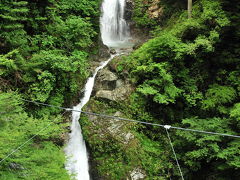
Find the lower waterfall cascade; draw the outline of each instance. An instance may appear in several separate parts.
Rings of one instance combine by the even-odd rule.
[[[84,141],[80,125],[78,121],[79,121],[81,113],[80,112],[76,112],[72,111],[72,117],[71,132],[69,136],[69,140],[67,144],[65,149],[65,153],[67,157],[66,169],[68,170],[70,174],[72,174],[76,175],[77,180],[86,180],[90,179],[89,170],[88,160],[88,156],[85,141]],[[117,54],[116,55],[112,55],[107,61],[102,62],[100,66],[96,68],[93,76],[89,78],[88,79],[84,89],[84,93],[83,97],[80,102],[77,106],[76,106],[72,108],[79,111],[81,111],[82,108],[89,100],[93,89],[94,83],[95,78],[99,70],[105,67]]]

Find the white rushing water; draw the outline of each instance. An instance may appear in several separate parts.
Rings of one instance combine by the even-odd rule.
[[[125,0],[103,0],[102,7],[102,15],[100,19],[101,35],[104,44],[108,46],[109,47],[123,47],[127,45],[130,38],[130,34],[129,27],[124,18],[125,4]]]
[[[72,112],[72,120],[70,138],[67,144],[65,149],[65,153],[67,157],[66,169],[68,170],[70,174],[74,174],[75,175],[77,180],[88,180],[90,179],[89,174],[88,155],[87,153],[85,141],[84,141],[80,125],[78,121],[79,121],[81,113],[79,112]],[[80,111],[81,111],[82,107],[89,101],[92,91],[94,85],[94,81],[97,74],[99,70],[105,67],[111,59],[117,55],[114,55],[106,61],[105,61],[98,67],[96,69],[93,76],[89,78],[88,78],[87,82],[85,86],[84,93],[83,97],[80,102],[77,106],[73,107],[73,109]]]
[[[102,39],[105,45],[109,47],[120,48],[124,43],[128,41],[129,37],[129,28],[126,23],[124,19],[124,14],[125,0],[104,0],[102,6],[102,13],[103,15],[100,20],[101,26],[101,33]],[[69,140],[64,150],[66,155],[67,159],[65,166],[69,173],[75,175],[76,180],[89,180],[90,178],[89,172],[88,155],[85,142],[82,134],[81,127],[79,121],[81,113],[79,112],[72,112],[72,117],[71,132],[69,135]],[[111,56],[108,60],[101,63],[99,67],[96,68],[94,73],[92,77],[88,78],[86,85],[85,85],[83,98],[81,99],[79,104],[72,108],[76,110],[81,111],[83,107],[89,100],[93,89],[95,78],[99,70],[105,67],[114,57],[120,55],[118,54]]]

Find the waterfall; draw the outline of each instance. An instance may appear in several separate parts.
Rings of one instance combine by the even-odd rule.
[[[69,140],[67,144],[65,149],[65,153],[67,157],[66,169],[68,170],[70,174],[74,174],[75,175],[77,180],[90,180],[89,173],[88,156],[86,148],[86,145],[82,134],[80,125],[78,121],[79,121],[81,113],[80,112],[76,112],[72,111],[72,117],[71,132],[69,136]],[[98,67],[96,69],[93,76],[89,78],[88,79],[84,89],[84,93],[83,97],[80,102],[77,106],[73,107],[73,109],[80,111],[81,111],[82,107],[89,101],[94,84],[94,81],[98,71],[106,66],[111,59],[117,55],[114,55],[106,61],[105,61]]]
[[[101,26],[101,34],[103,42],[109,47],[117,48],[125,42],[126,42],[129,37],[129,28],[124,18],[124,12],[125,0],[104,0],[102,7],[102,16],[100,20]],[[79,121],[81,113],[79,112],[72,112],[72,117],[71,132],[69,135],[69,139],[64,150],[67,158],[67,163],[66,161],[65,167],[71,175],[74,175],[77,180],[89,180],[90,178],[89,172],[88,155],[85,142],[82,134],[81,127]],[[101,63],[99,67],[96,68],[94,73],[92,77],[88,78],[87,82],[84,89],[84,94],[78,105],[72,108],[76,110],[81,111],[83,107],[89,100],[93,89],[95,78],[99,70],[105,67],[114,57],[120,55],[118,54],[111,56],[108,60]]]
[[[130,34],[129,27],[126,22],[124,18],[125,4],[125,0],[103,0],[102,7],[102,15],[100,19],[101,35],[104,44],[108,46],[109,47],[114,47],[112,48],[119,47],[125,47],[128,42],[130,38]]]

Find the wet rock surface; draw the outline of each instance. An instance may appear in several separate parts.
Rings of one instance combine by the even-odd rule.
[[[146,175],[144,175],[143,171],[139,168],[134,169],[130,174],[131,176],[131,180],[137,180],[144,179]]]
[[[134,1],[132,0],[126,0],[126,5],[124,18],[128,21],[131,21],[132,20],[132,16],[134,5]]]
[[[149,17],[153,19],[162,17],[163,13],[163,7],[162,7],[159,5],[160,1],[161,0],[153,0],[153,1],[150,5],[148,9],[148,11]]]
[[[25,168],[19,164],[15,163],[10,163],[9,166],[10,169],[17,170],[24,170]]]
[[[111,101],[121,101],[126,100],[133,91],[134,90],[132,85],[129,83],[127,79],[123,79],[119,77],[118,76],[116,72],[116,67],[110,67],[115,65],[110,63],[106,68],[101,70],[97,76],[94,88],[95,97],[105,99]],[[116,59],[118,58],[117,56]]]
[[[122,101],[127,99],[131,93],[133,89],[132,88],[130,84],[125,84],[111,91],[109,90],[100,90],[96,92],[96,97],[99,98],[107,99],[111,101]]]
[[[115,55],[117,53],[115,49],[110,49],[110,54]]]
[[[124,112],[117,108],[112,107],[111,104],[118,104],[119,102],[123,102],[128,99],[129,95],[133,92],[134,88],[126,77],[120,77],[117,73],[115,65],[116,61],[113,63],[108,63],[110,64],[99,72],[96,78],[94,89],[93,96],[84,110],[88,112],[94,112],[123,118],[127,116]],[[116,145],[127,151],[129,147],[134,148],[138,146],[138,141],[133,132],[132,128],[136,124],[133,122],[124,121],[114,118],[109,118],[98,116],[91,115],[87,115],[89,125],[83,126],[84,132],[88,132],[86,140],[89,144],[89,150],[96,149],[92,151],[96,152],[100,149],[104,150],[102,153],[107,153],[109,149],[113,148],[115,144]],[[144,173],[139,167],[136,163],[136,166],[131,167],[125,178],[127,180],[137,180],[145,177]],[[104,162],[100,162],[92,157],[90,161],[92,168],[90,169],[97,169],[98,166],[102,166]],[[107,179],[108,175],[107,173],[103,176],[99,175],[97,171],[92,171],[93,176],[99,179]],[[106,156],[106,161],[111,157]],[[104,155],[102,154],[99,156],[101,157]],[[107,111],[111,110],[111,112]]]
[[[99,50],[98,57],[101,58],[109,58],[110,56],[109,48],[105,45],[103,43],[101,39],[99,42]]]

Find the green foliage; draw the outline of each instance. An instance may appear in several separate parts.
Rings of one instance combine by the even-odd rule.
[[[228,103],[231,103],[236,97],[236,92],[234,88],[225,86],[221,86],[216,84],[214,84],[210,86],[210,87],[207,91],[205,96],[206,96],[202,103],[204,109],[210,109],[215,107],[221,105]]]
[[[73,12],[77,14],[78,13],[82,15],[84,17],[89,17],[99,16],[99,10],[98,12],[99,5],[101,1],[97,0],[71,0],[67,1],[63,0],[61,0],[57,2],[58,7],[60,10],[65,12],[65,13],[69,12]]]
[[[54,37],[55,37],[55,43],[57,47],[66,49],[68,51],[72,51],[75,49],[83,49],[89,47],[93,44],[92,38],[96,36],[96,33],[92,27],[91,23],[86,19],[81,18],[77,16],[68,16],[68,17],[64,22],[61,18],[56,18],[54,27],[52,24],[47,27],[48,32]]]
[[[190,132],[184,131],[177,131],[178,138],[175,142],[177,147],[179,147],[178,153],[183,158],[181,158],[187,167],[191,168],[192,170],[196,171],[205,167],[202,167],[201,163],[203,160],[209,164],[214,164],[214,168],[211,170],[215,172],[213,173],[219,172],[218,177],[225,177],[224,170],[231,170],[231,168],[239,168],[239,154],[238,156],[239,147],[236,143],[239,141],[236,139],[229,139],[221,136],[215,135],[209,135],[211,134],[204,135],[197,133]],[[235,133],[231,130],[230,123],[229,119],[214,118],[210,119],[200,119],[196,117],[194,118],[185,119],[181,122],[185,125],[188,125],[189,128],[200,130],[230,134],[234,134]],[[206,178],[207,176],[202,175],[202,178]]]
[[[152,74],[152,73],[156,72],[156,75],[154,75],[153,79],[149,79],[147,80],[141,85],[136,90],[146,96],[151,95],[149,96],[153,96],[153,101],[154,101],[161,104],[175,103],[174,102],[177,96],[178,97],[181,92],[181,90],[174,86],[173,80],[170,74],[166,71],[167,65],[166,63],[152,63],[147,66],[138,66],[134,73],[139,74],[148,73]],[[157,80],[157,77],[161,77],[159,78]]]
[[[57,106],[61,106],[69,104],[82,86],[86,78],[89,74],[88,67],[88,61],[90,53],[97,50],[96,46],[97,42],[99,27],[99,0],[62,0],[26,1],[11,0],[9,1],[1,1],[0,6],[0,125],[0,146],[0,159],[27,140],[29,138],[39,132],[35,138],[30,140],[22,149],[9,158],[1,165],[0,172],[0,179],[70,179],[64,167],[65,158],[62,149],[63,141],[60,137],[65,133],[66,125],[62,123],[63,119],[61,116],[56,116],[62,111],[55,108],[37,106],[32,104],[27,104],[25,113],[19,96],[36,101],[49,103]],[[17,91],[20,95],[16,93],[3,93],[1,92]],[[49,126],[42,131],[39,131],[47,126]]]
[[[19,96],[15,93],[0,93],[0,110],[1,114],[0,119],[1,126],[0,127],[0,144],[1,148],[0,153],[0,159],[5,158],[10,153],[29,139],[30,139],[27,143],[10,156],[4,161],[2,162],[0,170],[0,178],[6,180],[23,178],[24,179],[69,179],[67,172],[63,168],[65,160],[64,154],[60,147],[56,144],[61,143],[60,135],[66,131],[62,129],[66,126],[61,123],[62,119],[61,116],[54,117],[52,116],[45,116],[44,118],[38,119],[34,118],[26,113],[21,106],[22,104]]]
[[[26,16],[28,12],[27,6],[28,2],[24,1],[17,2],[9,1],[3,1],[5,2],[1,2],[0,9],[1,10],[0,17],[1,21],[0,26],[1,32],[0,30],[1,45],[2,51],[6,53],[7,52],[12,49],[20,47],[22,48],[27,45],[27,36],[26,31],[22,28],[24,28],[23,22],[26,21]]]
[[[13,72],[17,70],[17,67],[13,59],[10,59],[11,55],[15,52],[11,52],[5,55],[0,55],[0,64],[1,70],[0,75],[2,76],[6,76]],[[15,51],[16,53],[16,50]]]
[[[16,113],[18,113],[22,111],[23,110],[21,106],[20,105],[22,104],[19,100],[20,97],[16,94],[4,93],[3,95],[1,92],[0,99],[0,123],[1,127],[3,127],[6,121],[4,121],[4,118],[11,119],[12,116]],[[12,96],[13,94],[15,98],[16,99],[11,98]]]
[[[124,62],[118,66],[124,66],[129,69],[133,78],[133,82],[137,82],[138,86],[137,91],[148,97],[157,103],[164,104],[174,103],[180,95],[184,96],[186,103],[190,106],[195,105],[203,97],[202,93],[198,92],[198,86],[204,83],[206,77],[210,75],[206,74],[198,74],[199,79],[194,80],[190,77],[193,75],[191,71],[195,71],[198,67],[200,70],[202,66],[207,63],[206,57],[215,50],[214,45],[219,42],[219,34],[221,31],[221,27],[225,27],[230,23],[225,13],[221,8],[220,2],[208,1],[199,2],[194,8],[194,18],[184,21],[181,18],[178,23],[171,27],[171,29],[167,29],[157,35],[157,37],[149,41],[137,50]],[[236,92],[233,88],[222,87],[222,93],[227,92],[232,94],[224,96],[229,96],[228,102],[231,102],[235,97]],[[210,96],[211,92],[207,92],[206,98]],[[213,99],[209,99],[209,103],[213,103]],[[203,100],[203,104],[208,102],[207,100]],[[218,99],[220,94],[215,98]],[[219,17],[215,15],[219,13]],[[183,68],[180,71],[179,67]],[[224,99],[223,104],[226,103]]]
[[[237,118],[239,121],[240,115],[240,103],[236,103],[238,104],[235,104],[230,113],[230,117]]]
[[[187,15],[186,11],[181,13],[177,12],[168,20],[166,27],[159,27],[160,30],[154,30],[154,38],[148,41],[126,58],[116,65],[123,69],[122,73],[129,71],[130,77],[132,81],[136,86],[136,92],[131,96],[129,106],[129,112],[133,117],[150,122],[165,124],[173,124],[179,126],[202,130],[222,133],[235,134],[239,134],[239,89],[240,85],[239,80],[239,44],[236,40],[240,37],[237,30],[240,26],[239,21],[239,2],[231,3],[227,1],[205,0],[194,2],[193,13],[193,18],[187,20]],[[236,139],[224,138],[219,136],[203,135],[196,133],[177,131],[173,142],[185,177],[189,179],[193,179],[197,176],[201,179],[232,179],[239,177],[239,147]],[[145,127],[141,126],[138,130],[149,137],[149,143],[160,142],[161,148],[166,148],[164,138],[155,134],[163,133],[160,129],[153,127]],[[140,14],[139,12],[146,12],[146,4],[141,4],[137,10],[139,14],[137,22],[141,24],[141,20],[145,18],[145,13]],[[161,1],[166,5],[165,10],[172,9],[169,7],[171,2]],[[175,177],[178,173],[170,171],[171,177]],[[149,171],[153,172],[157,169],[156,167]],[[183,4],[183,1],[177,1],[178,4]],[[184,1],[184,8],[188,4]],[[179,6],[176,10],[183,8]],[[166,174],[167,168],[164,169]]]
[[[235,87],[236,91],[237,89],[238,97],[240,94],[240,80],[239,76],[240,78],[240,74],[239,70],[235,70],[237,71],[234,71],[230,73],[229,74],[228,81],[230,82],[231,86]]]
[[[145,136],[141,134],[136,134],[136,136],[139,140],[141,145],[138,151],[138,156],[142,163],[142,167],[145,171],[147,175],[146,179],[163,179],[169,178],[169,173],[168,175],[167,168],[168,170],[172,168],[171,163],[163,163],[168,160],[171,156],[170,151],[166,150],[165,147],[161,146],[159,142],[153,141]]]
[[[1,11],[0,17],[2,20],[0,24],[1,29],[0,34],[1,41],[0,45],[1,49],[0,56],[0,77],[2,81],[10,87],[18,88],[21,92],[34,100],[38,100],[44,102],[48,100],[52,94],[57,94],[55,89],[60,89],[62,93],[73,97],[77,92],[78,87],[81,86],[88,74],[87,69],[87,61],[90,51],[96,42],[92,40],[97,37],[98,25],[93,24],[98,19],[99,13],[99,1],[85,1],[75,0],[69,1],[63,0],[59,1],[47,0],[44,3],[28,1],[11,1],[2,3],[0,7]]]
[[[137,0],[134,2],[133,17],[134,22],[136,22],[138,26],[143,26],[147,27],[146,26],[150,27],[154,25],[156,25],[156,21],[155,20],[150,18],[148,13],[147,10],[148,9],[150,4],[148,4],[148,1],[145,1],[145,2],[142,0]]]
[[[31,84],[30,88],[29,89],[29,94],[31,94],[31,99],[40,101],[41,102],[45,102],[48,98],[50,94],[54,87],[53,85],[55,80],[54,76],[50,73],[47,71],[45,71],[40,74],[39,74],[37,78],[39,81],[40,82]]]

